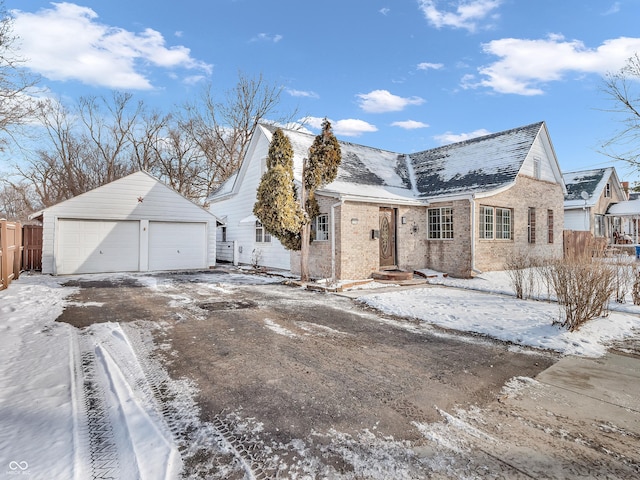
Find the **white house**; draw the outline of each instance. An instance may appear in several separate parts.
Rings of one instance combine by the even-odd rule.
[[[42,272],[57,275],[66,274],[197,269],[208,268],[215,265],[215,252],[217,219],[213,214],[190,201],[151,175],[140,171],[45,209],[31,216],[43,222],[43,243]]]

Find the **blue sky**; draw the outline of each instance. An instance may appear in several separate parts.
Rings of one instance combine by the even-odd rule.
[[[116,0],[60,2],[33,0],[5,0],[5,7],[15,15],[14,29],[29,69],[43,77],[41,85],[60,98],[72,101],[82,95],[108,95],[111,90],[129,91],[149,105],[166,109],[195,97],[202,85],[210,82],[221,96],[235,85],[240,71],[249,76],[262,74],[267,82],[283,86],[282,109],[298,107],[301,117],[309,117],[309,125],[318,128],[322,117],[330,118],[339,139],[402,153],[414,152],[482,134],[495,132],[546,120],[562,170],[566,171],[612,165],[611,161],[597,150],[622,127],[613,114],[603,111],[612,105],[602,91],[604,73],[617,71],[640,47],[640,0],[352,0],[313,2],[297,0],[226,0],[166,2],[143,0]],[[640,176],[623,164],[615,165],[622,180],[638,180]]]

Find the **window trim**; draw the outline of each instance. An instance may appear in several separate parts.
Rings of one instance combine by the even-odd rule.
[[[330,234],[329,215],[325,213],[321,213],[315,217],[313,222],[312,227],[315,233],[314,241],[318,241],[325,242],[330,240]],[[324,219],[324,224],[325,228],[321,230],[319,227],[321,223],[321,219]],[[319,238],[319,233],[322,232],[326,235],[326,238]]]
[[[513,241],[513,210],[509,208],[480,205],[480,217],[478,237],[482,240],[488,240],[509,241]],[[490,219],[490,233],[487,228],[489,218]],[[505,213],[508,220],[507,224],[504,223]],[[508,229],[505,231],[505,225],[508,225]]]
[[[528,207],[528,214],[527,224],[528,244],[536,244],[536,207]]]
[[[454,240],[453,219],[453,207],[449,206],[444,207],[433,207],[427,209],[427,240]],[[437,221],[433,223],[432,218],[437,217]],[[438,215],[434,215],[436,211]],[[437,225],[437,229],[433,228]]]
[[[255,243],[266,244],[270,244],[272,239],[271,234],[267,231],[259,220],[256,220],[255,225]]]

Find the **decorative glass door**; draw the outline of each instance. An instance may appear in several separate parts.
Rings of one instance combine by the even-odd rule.
[[[393,208],[382,207],[379,214],[380,220],[379,250],[380,264],[380,268],[390,268],[396,266],[396,251],[395,238],[396,232],[395,217],[395,213]]]

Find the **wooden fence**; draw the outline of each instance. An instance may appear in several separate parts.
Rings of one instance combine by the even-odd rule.
[[[23,244],[22,265],[22,270],[32,270],[40,271],[42,267],[43,229],[43,227],[39,225],[24,225],[22,232]]]
[[[12,280],[18,279],[20,273],[21,265],[22,237],[22,228],[20,223],[9,222],[5,220],[0,220],[0,290],[6,289]]]
[[[572,259],[588,256],[600,257],[604,255],[604,252],[607,245],[607,238],[595,238],[591,232],[587,231],[581,231],[565,230],[563,233],[563,237],[564,257]]]

